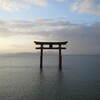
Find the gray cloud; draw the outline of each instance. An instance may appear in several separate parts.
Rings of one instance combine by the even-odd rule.
[[[92,36],[99,37],[100,35],[100,22],[97,22],[91,25],[79,24],[74,24],[69,22],[57,20],[49,19],[35,19],[37,20],[23,21],[0,21],[0,36],[8,36],[17,35],[26,34],[31,35],[29,34],[33,35],[35,34],[42,35],[42,36],[46,34],[58,35],[57,37],[62,36],[66,36],[73,37],[71,36],[78,37],[76,36],[89,37],[94,37]],[[41,33],[43,34],[40,34]]]
[[[100,53],[100,22],[97,22],[91,25],[79,24],[74,24],[69,22],[57,20],[49,19],[35,19],[37,20],[23,21],[7,21],[9,22],[4,21],[0,21],[0,37],[14,36],[23,35],[23,36],[26,35],[34,36],[34,35],[38,37],[45,37],[46,41],[61,41],[68,40],[69,42],[70,47],[68,51],[70,53],[80,53],[78,54],[85,53]]]

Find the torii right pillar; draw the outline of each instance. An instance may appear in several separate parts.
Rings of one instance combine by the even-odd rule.
[[[61,48],[61,44],[59,44],[59,69],[62,70],[62,57]]]

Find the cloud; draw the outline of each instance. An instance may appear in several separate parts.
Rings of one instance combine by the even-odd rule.
[[[26,7],[25,3],[24,5],[22,1],[19,1],[21,2],[14,0],[0,0],[0,7],[1,9],[9,11],[16,10],[23,8],[24,8]]]
[[[28,9],[35,5],[36,6],[44,7],[48,5],[48,1],[50,0],[0,0],[0,8],[7,11],[15,11],[16,9],[16,11],[20,9],[22,10],[23,9]],[[55,1],[62,2],[66,0],[64,0],[57,0]]]
[[[49,4],[50,0],[0,0],[0,9],[2,9],[8,11],[17,11],[22,10],[29,9],[33,6],[36,6],[45,7]],[[96,15],[100,15],[100,0],[54,0],[57,2],[61,2],[61,3],[65,1],[67,2],[65,3],[70,2],[71,2],[70,5],[71,3],[70,8],[74,11],[76,11],[82,13],[88,13]]]
[[[41,6],[46,6],[48,4],[47,0],[24,0],[28,3],[30,3],[34,5]]]
[[[71,7],[72,10],[77,11],[83,13],[90,13],[96,15],[100,15],[100,0],[75,0],[75,2]]]
[[[100,35],[100,23],[99,21],[91,25],[81,24],[75,24],[65,21],[60,20],[48,19],[36,19],[34,20],[29,20],[25,21],[23,20],[7,21],[0,21],[0,36],[9,36],[22,34],[26,34],[30,35],[30,34],[32,35],[37,34],[39,33],[39,35],[45,35],[45,34],[49,35],[49,33],[54,35],[58,35],[56,34],[63,36],[63,35],[66,36],[77,36],[75,37],[82,35],[82,36],[86,36],[86,37],[90,36],[90,37],[94,35],[94,36],[98,35],[96,36]],[[44,33],[40,34],[42,32]]]
[[[75,24],[68,22],[59,20],[49,19],[35,19],[37,20],[23,21],[18,20],[16,21],[0,21],[0,37],[3,38],[8,38],[12,40],[13,40],[14,37],[15,39],[14,41],[17,41],[18,38],[21,38],[22,42],[26,41],[26,43],[22,46],[26,45],[26,44],[28,40],[28,45],[30,45],[30,48],[33,42],[31,42],[35,40],[50,41],[61,41],[68,40],[69,42],[70,47],[69,47],[67,52],[71,54],[73,53],[76,54],[88,53],[88,54],[92,53],[91,54],[95,53],[93,54],[99,53],[100,55],[100,22],[96,22],[96,23],[90,25],[82,24]],[[17,42],[15,42],[14,46],[15,45],[17,45],[18,46]],[[26,40],[22,39],[25,37]]]
[[[24,9],[25,7],[25,9],[29,8],[34,5],[41,6],[46,6],[48,4],[47,0],[0,0],[0,8],[7,11],[11,11],[15,10]]]
[[[59,2],[64,2],[66,0],[55,0]]]

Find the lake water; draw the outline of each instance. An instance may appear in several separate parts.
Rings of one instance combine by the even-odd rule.
[[[59,71],[58,68],[58,56],[54,55],[45,55],[44,58],[44,66],[43,71],[40,71],[39,66],[39,55],[35,54],[17,54],[15,55],[1,55],[0,58],[0,100],[100,100],[100,56],[98,55],[88,56],[90,55],[85,56],[81,55],[82,56],[76,55],[71,56],[69,55],[64,55],[63,58],[63,67],[62,71]]]

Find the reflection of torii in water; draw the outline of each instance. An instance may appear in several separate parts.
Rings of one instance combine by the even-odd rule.
[[[69,41],[61,42],[43,42],[35,41],[33,42],[37,45],[40,45],[40,47],[36,47],[36,49],[41,49],[40,54],[40,69],[42,69],[43,63],[43,49],[59,49],[59,68],[61,71],[62,67],[62,57],[61,50],[63,49],[67,49],[64,47],[62,47],[62,45],[66,45],[68,42]],[[44,47],[44,45],[46,46],[50,46],[48,47]],[[53,46],[58,45],[55,47]]]

